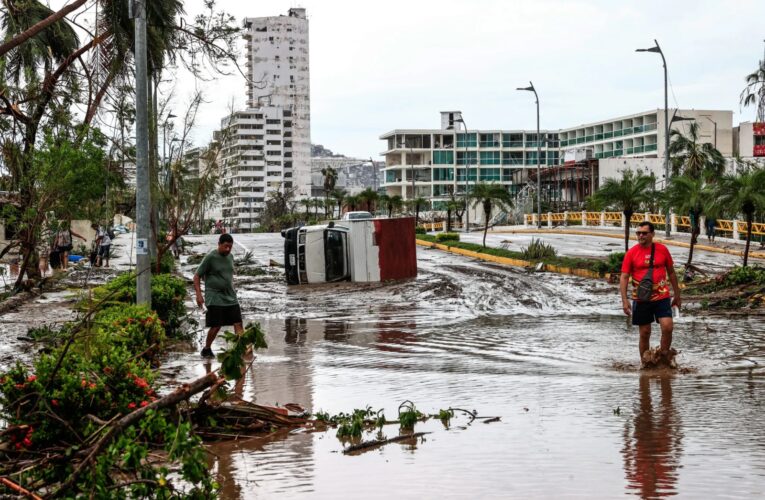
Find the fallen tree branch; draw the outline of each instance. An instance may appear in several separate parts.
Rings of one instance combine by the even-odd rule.
[[[382,440],[377,440],[365,441],[348,447],[343,450],[343,454],[346,454],[392,443],[402,441],[418,438],[429,433],[431,432],[417,432],[415,433],[402,435]]]
[[[35,494],[29,491],[8,479],[4,477],[0,477],[0,484],[2,484],[13,491],[17,492],[19,494],[35,500],[42,500],[42,498]]]
[[[127,428],[142,419],[148,411],[166,408],[185,400],[209,387],[219,381],[217,372],[212,372],[190,383],[183,385],[167,395],[153,402],[148,405],[130,413],[114,423],[102,438],[91,447],[88,455],[74,470],[70,476],[52,496],[56,497],[68,491],[76,482],[79,477],[90,464],[105,448],[114,438]]]

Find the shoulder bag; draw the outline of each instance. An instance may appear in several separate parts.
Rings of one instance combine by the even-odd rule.
[[[651,252],[649,264],[649,267],[645,275],[640,282],[637,291],[637,298],[639,301],[646,302],[650,301],[653,291],[653,278],[654,266],[655,244],[652,243],[651,248]]]

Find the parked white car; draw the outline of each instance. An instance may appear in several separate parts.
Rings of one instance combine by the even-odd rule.
[[[373,219],[374,217],[370,212],[366,211],[349,211],[344,214],[341,220],[345,221],[352,220],[362,220]]]

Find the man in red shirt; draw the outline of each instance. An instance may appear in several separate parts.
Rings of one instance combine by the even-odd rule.
[[[673,328],[672,307],[681,307],[680,289],[673,265],[673,260],[666,246],[659,243],[653,243],[654,225],[648,221],[640,223],[636,232],[639,244],[633,246],[625,255],[622,266],[620,284],[620,290],[624,313],[632,318],[632,324],[639,326],[639,350],[642,361],[643,354],[650,346],[651,324],[655,321],[660,325],[662,334],[660,346],[662,356],[667,359],[671,345]],[[654,248],[653,279],[652,295],[649,301],[641,301],[637,299],[638,285],[649,269],[652,246]],[[632,286],[632,304],[627,297],[627,285],[631,278]],[[675,297],[670,301],[669,283],[671,283]]]

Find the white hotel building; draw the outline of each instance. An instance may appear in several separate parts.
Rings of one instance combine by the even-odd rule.
[[[464,193],[466,182],[468,186],[481,182],[499,182],[513,194],[517,194],[529,180],[529,174],[535,180],[538,146],[541,150],[540,163],[544,173],[559,170],[573,159],[600,159],[623,158],[626,166],[631,158],[663,158],[665,149],[664,110],[654,110],[646,112],[563,129],[541,130],[538,138],[535,130],[465,130],[459,111],[441,112],[441,129],[396,129],[380,136],[386,143],[383,187],[389,195],[399,195],[406,199],[421,197],[431,200],[436,211],[448,200],[450,188],[459,196]],[[733,154],[732,111],[669,109],[670,117],[674,116],[696,120],[700,126],[700,141],[714,143],[724,156],[729,157]],[[671,127],[687,133],[688,121],[675,121]],[[657,177],[661,179],[664,171],[659,171]],[[466,179],[466,165],[469,165]]]
[[[291,8],[286,16],[246,18],[244,22],[244,37],[246,41],[246,61],[249,80],[247,88],[247,108],[234,112],[222,119],[221,130],[215,133],[214,140],[221,142],[220,163],[222,181],[229,191],[222,203],[222,217],[227,225],[245,231],[258,226],[268,192],[278,189],[296,189],[297,198],[310,196],[311,182],[309,28],[305,8]]]

